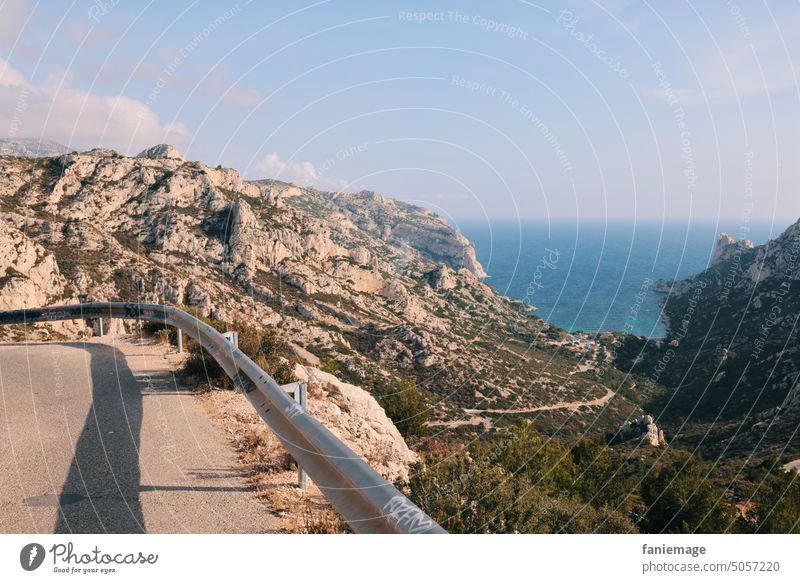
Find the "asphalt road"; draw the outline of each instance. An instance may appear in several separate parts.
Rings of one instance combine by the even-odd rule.
[[[87,343],[0,344],[0,533],[163,533],[274,532],[278,521],[251,495],[235,454],[220,429],[211,423],[197,399],[180,385],[160,347],[127,340],[102,339]]]

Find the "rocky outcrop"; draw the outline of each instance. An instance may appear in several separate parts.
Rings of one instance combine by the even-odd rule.
[[[342,382],[333,375],[311,367],[297,365],[294,372],[298,379],[307,383],[309,392],[308,408],[310,413],[387,479],[393,481],[398,479],[407,480],[409,466],[418,460],[416,454],[409,449],[399,432],[377,401],[366,391],[354,385]]]
[[[186,160],[181,153],[173,146],[169,144],[160,144],[142,151],[136,156],[140,158],[159,159],[170,159],[184,161]]]
[[[452,270],[445,265],[441,265],[426,274],[427,280],[429,284],[433,289],[440,290],[449,290],[455,288],[457,284],[457,279]]]
[[[658,428],[651,415],[645,415],[632,421],[625,421],[619,429],[618,434],[618,439],[622,441],[633,440],[638,440],[647,445],[657,447],[666,444],[663,431]]]
[[[385,197],[370,191],[355,193],[321,193],[317,191],[306,189],[286,201],[290,204],[326,206],[329,213],[339,213],[344,221],[390,244],[398,250],[390,259],[399,271],[406,267],[413,267],[416,262],[414,256],[419,253],[425,258],[438,264],[444,264],[457,270],[462,268],[480,279],[487,275],[476,257],[474,247],[460,232],[449,225],[444,218],[429,210]]]
[[[10,310],[45,306],[72,296],[65,279],[61,274],[54,255],[9,222],[0,220],[0,310]],[[66,335],[83,333],[85,326],[78,322],[55,322],[45,325],[37,325],[40,330],[54,331]],[[8,337],[9,330],[0,328],[0,337]]]
[[[0,223],[0,310],[8,310],[48,305],[53,298],[59,298],[63,295],[66,283],[60,272],[54,256],[9,223]]]
[[[710,262],[712,266],[729,259],[741,251],[754,248],[751,240],[737,240],[731,236],[725,233],[719,233]]]

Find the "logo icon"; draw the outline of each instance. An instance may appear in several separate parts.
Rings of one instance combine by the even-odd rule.
[[[33,571],[40,567],[45,558],[45,550],[43,546],[37,543],[30,543],[23,547],[20,553],[20,563],[23,569],[27,571]]]

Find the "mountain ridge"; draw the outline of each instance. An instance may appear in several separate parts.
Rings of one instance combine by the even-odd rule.
[[[709,455],[735,455],[740,453],[779,454],[800,451],[800,437],[796,428],[800,413],[800,345],[797,340],[800,303],[800,219],[776,238],[758,246],[720,234],[714,261],[703,271],[678,282],[662,283],[659,291],[665,292],[662,303],[667,335],[663,341],[649,342],[628,337],[617,364],[647,378],[652,390],[656,384],[666,385],[667,391],[654,395],[645,407],[672,421],[673,428],[693,425],[687,433],[687,440],[703,447]]]
[[[101,149],[49,158],[1,158],[0,163],[0,219],[6,225],[0,247],[0,297],[11,297],[6,290],[26,290],[13,296],[18,308],[34,304],[100,300],[151,301],[186,305],[207,316],[228,320],[235,317],[263,327],[275,327],[303,354],[336,361],[345,380],[385,395],[400,379],[412,377],[424,391],[435,420],[449,422],[472,416],[464,409],[508,410],[537,408],[560,402],[591,403],[584,408],[544,410],[534,420],[542,429],[574,436],[589,427],[615,429],[628,417],[642,412],[621,394],[598,406],[590,405],[618,388],[615,375],[601,373],[611,366],[601,347],[573,346],[562,331],[531,315],[527,306],[497,293],[482,280],[483,270],[470,243],[436,213],[373,193],[327,193],[273,180],[246,181],[234,170],[185,160],[167,147],[155,146],[136,158]],[[456,433],[474,433],[487,425],[500,428],[514,422],[514,416],[488,414],[482,426],[462,426]],[[18,267],[39,263],[46,257],[47,271],[35,283]]]

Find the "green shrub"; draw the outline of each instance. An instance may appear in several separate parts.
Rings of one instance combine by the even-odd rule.
[[[752,499],[754,506],[752,513],[748,516],[749,531],[760,533],[786,533],[796,534],[800,533],[800,475],[797,471],[784,472],[781,464],[774,464],[766,475],[763,475],[761,480],[757,482],[758,486]]]
[[[642,481],[641,494],[646,510],[640,526],[643,532],[652,533],[725,533],[736,521],[735,509],[723,497],[723,492],[708,478],[705,464],[696,458],[687,454],[681,454],[661,469],[654,470]]]
[[[628,512],[631,508],[633,500],[631,494],[637,490],[637,484],[630,477],[625,475],[624,458],[615,452],[599,439],[583,439],[575,444],[570,451],[575,468],[575,476],[572,491],[585,500],[590,501],[595,506],[601,507],[607,505],[618,510]]]
[[[335,375],[338,375],[340,372],[340,367],[336,361],[329,357],[326,357],[322,359],[319,369],[324,372]]]
[[[428,408],[421,393],[413,379],[404,379],[395,386],[392,391],[381,399],[386,414],[393,422],[404,437],[419,437],[425,435],[427,430]]]
[[[538,490],[550,493],[555,493],[569,490],[573,484],[575,469],[569,450],[557,441],[538,432],[528,422],[513,427],[504,439],[502,448],[497,448],[495,462],[510,473],[524,475]]]
[[[424,511],[451,533],[594,533],[613,533],[636,532],[636,527],[625,515],[605,507],[596,508],[575,496],[547,494],[531,483],[524,474],[513,475],[487,457],[474,452],[449,455],[434,454],[411,467],[409,483],[403,485],[411,499]]]
[[[238,332],[239,349],[280,384],[296,381],[291,364],[287,359],[288,353],[286,341],[272,328],[255,328],[237,320],[229,327]],[[196,342],[190,338],[184,343],[188,356],[184,363],[183,370],[187,375],[204,378],[211,384],[218,384],[226,388],[233,388],[233,383],[219,364]],[[228,331],[228,326],[220,320],[205,319],[203,320],[220,332]]]

